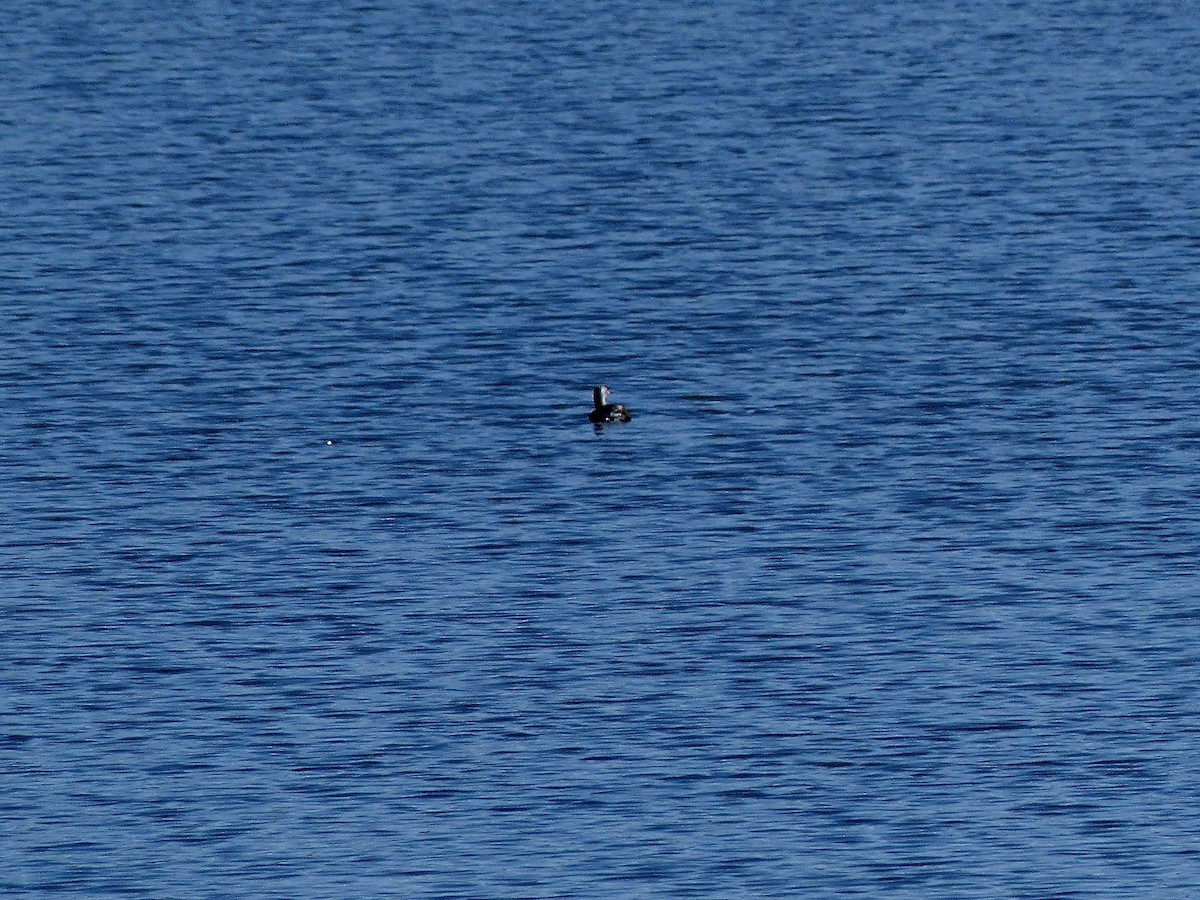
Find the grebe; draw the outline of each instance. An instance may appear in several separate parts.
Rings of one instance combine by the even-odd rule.
[[[593,397],[594,401],[594,408],[588,415],[588,420],[596,424],[626,422],[631,421],[631,413],[624,405],[608,403],[609,387],[602,385],[594,387]]]

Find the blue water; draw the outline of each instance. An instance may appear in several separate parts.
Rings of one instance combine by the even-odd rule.
[[[540,2],[11,2],[0,35],[0,889],[4,897],[285,898],[904,897],[1191,898],[1200,895],[1200,255],[1200,17],[1188,2]],[[604,381],[635,420],[597,430],[585,421],[593,385]]]

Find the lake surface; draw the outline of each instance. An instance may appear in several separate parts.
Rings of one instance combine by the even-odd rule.
[[[906,897],[1194,898],[1200,889],[1200,147],[1200,17],[1188,2],[539,2],[14,3],[0,35],[0,891],[5,897],[344,898]],[[635,411],[630,425],[593,428],[584,418],[598,382]]]

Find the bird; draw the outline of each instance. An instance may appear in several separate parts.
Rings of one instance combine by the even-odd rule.
[[[596,424],[629,422],[632,417],[630,412],[624,405],[608,403],[608,399],[610,392],[608,387],[604,385],[595,386],[593,393],[594,408],[588,415],[589,421]]]

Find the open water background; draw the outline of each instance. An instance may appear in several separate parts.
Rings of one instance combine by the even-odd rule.
[[[1200,223],[1200,9],[1193,2],[626,2],[8,2],[0,31],[0,886],[3,897],[289,898],[746,897],[1194,897],[1200,895]],[[595,431],[583,418],[599,380],[636,411],[631,425]]]

